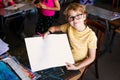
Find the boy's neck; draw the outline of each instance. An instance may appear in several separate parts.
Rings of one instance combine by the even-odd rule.
[[[86,29],[86,25],[83,25],[79,27],[78,31],[82,32],[83,31]]]

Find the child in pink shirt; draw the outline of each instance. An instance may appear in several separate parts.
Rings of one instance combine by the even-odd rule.
[[[0,8],[2,8],[13,5],[16,3],[12,0],[0,0]]]
[[[59,11],[60,9],[60,5],[58,0],[42,0],[38,3],[34,5],[38,8],[39,18],[38,16],[38,21],[36,27],[35,32],[38,32],[43,33],[47,31],[50,26],[52,26],[52,24],[54,19],[55,11]]]

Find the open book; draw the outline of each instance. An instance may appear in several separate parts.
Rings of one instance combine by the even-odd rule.
[[[66,34],[52,34],[48,35],[44,40],[42,37],[35,37],[25,38],[25,41],[28,55],[31,68],[33,72],[36,71],[42,70],[54,67],[65,66],[66,64],[64,63],[68,62],[72,64],[74,64],[74,61],[70,47],[67,36]]]

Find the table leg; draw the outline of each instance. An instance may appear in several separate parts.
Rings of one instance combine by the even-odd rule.
[[[107,39],[109,41],[105,42],[107,43],[105,49],[101,52],[103,53],[107,52],[111,52],[111,36],[112,38],[111,34],[111,30],[109,25],[108,20],[105,20],[106,29]]]
[[[111,29],[111,27],[108,22],[108,20],[104,21],[106,22],[107,30],[106,29],[107,33],[108,43],[107,42],[106,51],[108,51],[110,54],[112,51],[113,39],[114,39],[115,31]]]
[[[5,38],[5,34],[3,30],[4,26],[4,17],[0,16],[0,22],[1,20],[0,25],[0,38],[4,40]]]

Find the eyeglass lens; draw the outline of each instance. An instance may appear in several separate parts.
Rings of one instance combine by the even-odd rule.
[[[73,16],[68,17],[69,22],[70,21],[74,21],[74,19],[75,19],[79,20],[82,16],[82,14],[77,14],[79,15]]]

